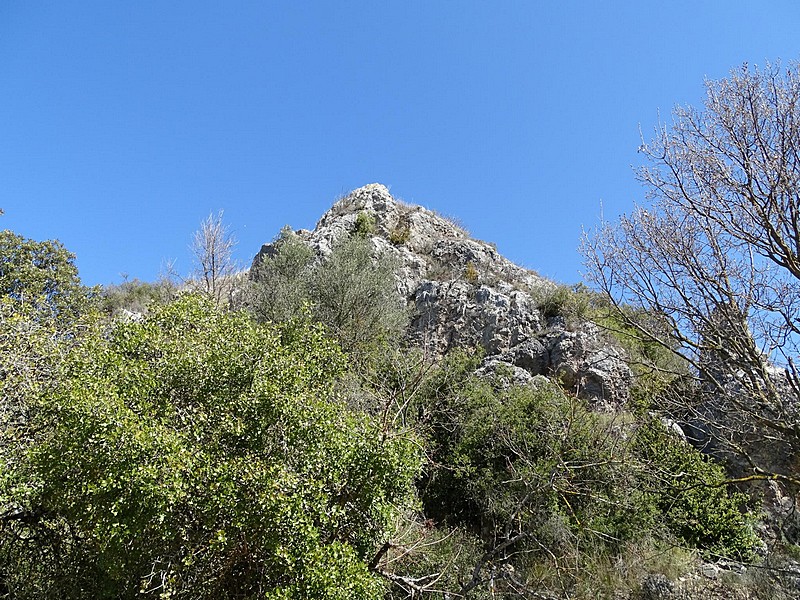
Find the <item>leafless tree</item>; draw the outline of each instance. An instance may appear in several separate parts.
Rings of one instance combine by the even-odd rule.
[[[706,82],[705,109],[676,108],[671,124],[659,124],[653,139],[639,148],[648,163],[637,171],[651,201],[615,223],[603,222],[582,241],[588,280],[608,296],[618,320],[645,342],[663,346],[687,360],[694,378],[694,402],[682,402],[688,420],[698,421],[714,448],[740,459],[744,478],[772,478],[799,484],[793,461],[800,446],[800,381],[794,365],[800,339],[800,73],[797,63],[786,69],[771,64],[761,69],[744,65],[725,79]],[[641,320],[642,313],[660,317]]]
[[[209,296],[218,307],[224,305],[229,302],[232,289],[232,279],[237,271],[237,266],[233,256],[236,241],[229,229],[223,222],[223,212],[221,211],[216,215],[210,214],[201,224],[200,228],[194,234],[191,246],[195,267],[192,279],[193,286]]]

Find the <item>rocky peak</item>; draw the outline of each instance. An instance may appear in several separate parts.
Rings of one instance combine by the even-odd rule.
[[[320,219],[313,231],[299,230],[294,232],[322,258],[330,254],[337,241],[357,231],[371,239],[376,255],[383,254],[395,259],[398,292],[407,300],[413,315],[407,339],[436,353],[443,353],[455,347],[481,347],[486,356],[483,372],[491,372],[503,365],[522,374],[555,376],[576,393],[594,402],[616,404],[626,401],[631,376],[622,351],[611,345],[596,326],[586,323],[569,330],[563,320],[545,318],[539,308],[546,297],[557,290],[556,284],[508,260],[491,244],[471,238],[468,232],[456,222],[423,207],[405,203],[394,198],[384,185],[373,183],[355,190],[337,201]],[[255,259],[254,264],[275,252],[273,244],[265,244]]]
[[[469,236],[461,227],[449,220],[423,207],[407,204],[392,197],[389,191],[384,185],[375,183],[357,189],[337,201],[323,216],[317,224],[315,231],[329,230],[338,231],[348,227],[352,230],[360,213],[374,218],[375,235],[402,244],[413,252],[424,253],[434,239],[466,240]]]

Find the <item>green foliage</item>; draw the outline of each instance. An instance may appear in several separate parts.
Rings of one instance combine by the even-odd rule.
[[[609,334],[608,343],[620,345],[625,352],[634,376],[631,391],[634,408],[642,414],[649,410],[665,390],[689,373],[687,362],[663,343],[666,335],[656,338],[646,332],[668,330],[668,323],[656,313],[630,307],[612,305],[606,296],[593,291],[582,284],[572,286],[559,285],[539,291],[537,305],[545,318],[564,317],[568,322],[593,321]]]
[[[384,256],[375,256],[371,241],[365,237],[353,236],[336,244],[331,254],[323,261],[312,263],[312,250],[289,232],[276,243],[276,254],[264,259],[257,267],[253,275],[254,283],[250,305],[259,319],[281,321],[296,315],[308,304],[314,319],[326,325],[339,341],[345,351],[357,357],[373,353],[387,341],[396,341],[403,332],[408,319],[403,300],[397,291],[394,274],[394,263]]]
[[[374,250],[370,240],[354,237],[338,244],[326,261],[322,262],[314,272],[310,282],[311,297],[314,317],[329,327],[347,352],[368,353],[385,341],[397,339],[403,332],[408,319],[402,299],[397,291],[394,274],[394,264],[385,256],[373,257]]]
[[[144,282],[134,279],[118,285],[105,286],[100,295],[100,303],[103,311],[109,314],[114,315],[123,310],[139,313],[145,313],[153,305],[164,305],[176,297],[176,288],[170,281],[165,280],[154,283]]]
[[[642,576],[649,568],[664,569],[654,557],[673,557],[676,544],[734,558],[750,559],[756,539],[744,511],[743,496],[725,490],[722,470],[688,445],[677,442],[655,423],[638,429],[630,414],[608,415],[591,412],[580,401],[543,380],[532,386],[510,386],[501,372],[491,381],[472,376],[480,357],[453,351],[439,364],[425,366],[413,352],[391,361],[374,377],[383,388],[376,396],[395,399],[385,412],[395,411],[394,421],[414,421],[425,439],[429,460],[418,483],[423,518],[430,525],[419,534],[424,541],[443,540],[430,549],[425,543],[403,545],[422,549],[403,556],[401,563],[408,573],[443,572],[450,590],[456,592],[478,572],[474,598],[487,591],[486,583],[493,573],[514,573],[514,584],[495,581],[494,593],[514,597],[515,586],[528,585],[532,589],[561,589],[566,594],[589,598],[610,593],[617,586],[637,587],[637,577],[624,578],[614,570],[623,562]],[[464,551],[448,555],[449,536],[458,540]],[[647,546],[652,555],[648,560],[637,553]]]
[[[56,241],[36,242],[7,231],[0,234],[0,484],[16,485],[14,476],[6,466],[18,464],[24,458],[24,441],[31,437],[30,421],[37,415],[37,406],[32,397],[48,394],[56,385],[63,366],[63,358],[80,339],[88,323],[93,321],[92,310],[94,291],[81,286],[74,263],[74,256]],[[5,496],[0,491],[0,515],[7,503]]]
[[[545,288],[538,291],[537,307],[545,318],[562,317],[570,319],[585,319],[589,313],[596,295],[592,294],[581,283],[574,286],[559,285]]]
[[[336,599],[381,598],[384,585],[369,572],[368,563],[407,494],[418,464],[417,452],[406,436],[389,436],[368,416],[348,410],[333,394],[334,385],[345,369],[345,358],[320,328],[301,318],[279,328],[257,325],[244,314],[219,312],[206,300],[190,296],[152,311],[141,323],[116,323],[110,331],[99,324],[69,356],[57,387],[35,397],[39,409],[29,430],[36,433],[21,462],[4,462],[0,488],[7,518],[0,534],[4,583],[15,598],[129,598],[136,597]]]
[[[0,324],[0,592],[16,598],[210,598],[341,599],[409,596],[420,582],[469,598],[518,598],[521,590],[558,590],[564,597],[600,597],[623,585],[633,590],[644,571],[631,567],[643,550],[676,561],[675,546],[698,548],[704,553],[749,560],[756,542],[742,495],[726,488],[723,470],[650,419],[637,427],[627,415],[600,415],[546,381],[514,387],[501,371],[490,380],[474,377],[480,355],[458,350],[433,363],[423,352],[395,344],[406,319],[390,260],[373,254],[368,212],[356,220],[356,234],[336,245],[327,260],[317,261],[312,250],[290,230],[283,230],[271,254],[253,268],[249,305],[254,315],[216,310],[209,300],[190,295],[165,305],[169,290],[135,281],[105,290],[104,309],[152,307],[141,323],[111,323],[90,312],[91,296],[78,282],[71,256],[55,242],[40,244],[5,233]],[[621,314],[583,287],[549,289],[540,306],[544,315],[591,319],[607,329],[633,360],[641,412],[686,369],[667,348],[640,335],[635,319],[658,322],[650,313]]]
[[[75,256],[69,252],[57,240],[38,242],[18,235],[8,230],[0,231],[0,295],[10,299],[20,307],[32,307],[40,319],[47,318],[66,321],[89,308],[92,292],[81,285],[74,262]]]
[[[246,303],[249,309],[262,321],[281,322],[289,320],[301,313],[304,303],[310,301],[309,283],[314,257],[312,249],[295,235],[290,228],[284,227],[279,235],[273,243],[275,251],[271,256],[265,257],[255,265],[251,273],[251,282]]]
[[[652,421],[639,428],[636,434],[637,451],[650,467],[647,476],[651,479],[654,497],[668,527],[687,544],[707,551],[714,554],[746,561],[752,559],[758,540],[753,530],[751,520],[742,512],[748,503],[748,497],[739,492],[728,490],[725,484],[726,476],[722,467],[684,442],[669,435],[659,421]]]
[[[411,233],[411,229],[408,223],[401,221],[389,232],[389,241],[393,244],[398,246],[407,243],[410,238]]]
[[[374,214],[366,211],[360,211],[357,215],[355,223],[354,232],[356,235],[364,237],[371,235],[376,232],[376,226]]]
[[[448,397],[431,424],[436,463],[448,466],[430,473],[423,498],[436,518],[466,525],[476,531],[504,531],[508,526],[555,545],[578,536],[601,546],[613,545],[633,537],[652,526],[653,511],[640,491],[630,483],[635,475],[625,449],[613,432],[601,419],[555,386],[543,383],[535,387],[496,388],[489,382],[471,379],[455,395]]]
[[[631,392],[633,404],[639,412],[643,414],[652,407],[667,390],[681,383],[689,373],[688,363],[678,354],[663,344],[664,337],[655,338],[643,332],[649,331],[666,330],[668,324],[655,313],[622,306],[610,306],[606,303],[597,303],[592,311],[592,320],[605,329],[626,352],[634,376]]]

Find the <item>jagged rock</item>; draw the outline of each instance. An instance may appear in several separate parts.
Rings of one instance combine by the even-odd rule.
[[[475,374],[480,377],[498,377],[504,381],[507,385],[527,385],[532,383],[534,379],[533,375],[525,369],[503,361],[494,357],[490,357],[482,362],[481,367],[477,370]]]
[[[439,352],[444,352],[456,346],[480,347],[489,355],[497,354],[527,340],[540,329],[540,315],[529,295],[518,290],[506,295],[486,285],[478,287],[465,281],[454,281],[442,282],[426,280],[419,285],[412,298],[415,305],[415,315],[411,325],[410,337],[419,343]]]
[[[321,218],[313,231],[299,230],[295,234],[313,249],[321,260],[329,254],[338,240],[352,233],[358,226],[360,213],[365,213],[373,229],[367,232],[377,255],[387,255],[396,262],[397,291],[408,301],[413,313],[408,340],[440,355],[455,347],[481,348],[487,357],[482,373],[489,373],[506,364],[516,381],[527,381],[535,375],[553,375],[583,398],[608,404],[625,402],[631,377],[622,351],[612,345],[598,328],[588,323],[571,332],[565,320],[554,317],[545,320],[538,307],[537,298],[543,298],[557,288],[554,283],[506,259],[491,244],[470,238],[467,232],[455,222],[424,208],[395,200],[384,185],[371,184],[356,190],[337,201]],[[265,244],[254,260],[254,264],[275,252],[271,244]]]
[[[641,594],[642,600],[667,600],[673,596],[674,585],[667,577],[662,574],[649,574],[641,581]]]
[[[572,389],[580,396],[595,402],[612,405],[621,403],[626,400],[632,377],[630,369],[625,361],[623,352],[609,342],[595,324],[587,322],[582,324],[578,331],[560,331],[548,336],[548,347],[550,358],[550,367],[556,378],[568,389]]]
[[[544,343],[539,338],[532,338],[515,346],[503,355],[512,364],[523,369],[535,375],[548,373],[550,369],[550,357],[549,352]]]

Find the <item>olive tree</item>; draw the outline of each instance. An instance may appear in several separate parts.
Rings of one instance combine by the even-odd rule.
[[[383,341],[399,338],[407,323],[408,317],[404,305],[404,300],[397,291],[394,270],[396,265],[388,256],[376,252],[369,238],[354,236],[338,243],[329,257],[318,265],[311,275],[310,292],[315,316],[332,330],[346,351],[360,353],[368,352]]]
[[[744,65],[720,81],[707,81],[704,108],[676,107],[671,123],[659,125],[652,140],[640,146],[647,163],[637,171],[651,201],[613,223],[604,222],[582,241],[589,280],[608,296],[618,318],[639,338],[659,344],[687,360],[695,380],[691,392],[678,394],[686,420],[695,423],[711,446],[746,466],[748,477],[770,477],[797,482],[790,461],[800,446],[800,426],[797,409],[800,398],[800,379],[794,364],[800,340],[800,180],[800,71],[797,66],[756,68]]]
[[[396,288],[395,263],[391,257],[379,252],[368,237],[356,235],[337,240],[329,256],[322,259],[316,258],[312,249],[287,227],[271,245],[271,252],[259,260],[250,273],[251,283],[248,305],[260,320],[280,322],[295,315],[307,304],[315,319],[325,324],[338,340],[345,351],[357,356],[367,355],[385,342],[399,339],[408,321],[403,299]]]
[[[304,302],[309,302],[309,273],[314,263],[314,251],[293,232],[290,227],[285,226],[269,247],[270,251],[263,257],[257,258],[251,271],[246,304],[260,321],[282,322],[292,318],[301,312]]]

